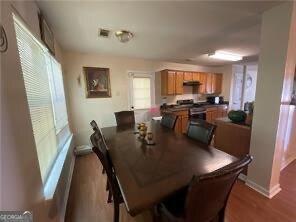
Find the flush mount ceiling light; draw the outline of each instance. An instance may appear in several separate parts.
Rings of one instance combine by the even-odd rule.
[[[237,61],[242,60],[243,57],[239,55],[223,51],[217,51],[214,53],[208,54],[209,57],[222,60],[233,61]]]
[[[123,43],[127,42],[131,39],[132,39],[134,35],[129,31],[124,30],[120,30],[115,32],[115,36],[117,37],[119,41]]]

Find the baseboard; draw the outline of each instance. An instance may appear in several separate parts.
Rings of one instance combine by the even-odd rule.
[[[280,184],[275,185],[274,187],[269,190],[268,190],[252,181],[248,179],[246,181],[246,185],[248,186],[254,190],[258,192],[266,197],[270,199],[272,198],[281,191]]]
[[[281,170],[282,170],[288,166],[289,164],[295,160],[296,160],[296,156],[293,156],[287,159],[287,160],[283,162],[281,166]]]
[[[246,182],[247,178],[247,176],[245,174],[241,173],[238,178],[243,181]]]
[[[73,159],[70,166],[69,173],[67,180],[67,183],[65,191],[64,199],[63,204],[64,202],[63,208],[61,221],[65,221],[66,212],[68,199],[70,191],[72,179],[73,174],[75,165],[75,161],[76,159],[74,155],[73,154]]]

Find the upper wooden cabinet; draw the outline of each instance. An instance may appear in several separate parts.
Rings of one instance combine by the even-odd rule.
[[[178,72],[180,71],[176,72],[175,77],[175,94],[183,94],[183,72]]]
[[[179,71],[176,71],[164,70],[162,71],[161,72],[161,94],[164,95],[170,95],[183,94],[183,72]]]
[[[205,93],[208,94],[221,94],[222,90],[222,78],[223,78],[222,74],[218,73],[207,73],[206,78],[206,86]]]
[[[192,79],[193,77],[193,73],[191,72],[184,72],[184,81],[190,81],[194,80]]]
[[[221,94],[222,92],[222,81],[223,77],[222,74],[218,73],[214,73],[216,74],[213,74],[212,81],[212,89],[214,94]]]
[[[208,94],[221,94],[222,90],[222,81],[223,75],[219,73],[215,73],[193,72],[180,71],[168,70],[164,70],[162,71],[161,72],[161,94],[164,95],[172,95],[183,94],[183,82],[186,81],[198,81],[202,84],[197,87],[193,88],[193,93]]]

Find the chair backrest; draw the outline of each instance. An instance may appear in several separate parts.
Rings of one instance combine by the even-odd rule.
[[[203,120],[195,120],[189,122],[187,132],[187,136],[200,142],[208,145],[210,144],[214,134],[216,127],[216,126]]]
[[[108,152],[106,143],[104,139],[103,135],[100,135],[100,131],[96,131],[91,135],[90,139],[92,143],[93,147],[92,149],[99,159],[102,165],[105,170],[107,175],[107,179],[111,189],[111,191],[113,195],[114,201],[119,201],[120,197],[120,192],[116,178],[114,174],[114,172],[112,162]]]
[[[121,112],[117,112],[113,113],[115,114],[116,121],[118,126],[126,125],[130,125],[135,123],[134,111],[119,111]]]
[[[168,128],[173,129],[174,129],[177,119],[177,116],[169,113],[165,113],[162,115],[161,124],[162,125]]]
[[[189,187],[186,199],[185,210],[185,222],[193,221],[206,222],[211,221],[220,215],[220,220],[218,221],[223,221],[226,206],[229,195],[236,180],[239,175],[244,169],[252,161],[252,157],[250,155],[246,155],[241,159],[214,172],[197,177],[194,177]]]
[[[99,130],[99,128],[95,120],[92,120],[90,123],[91,126],[94,131]]]

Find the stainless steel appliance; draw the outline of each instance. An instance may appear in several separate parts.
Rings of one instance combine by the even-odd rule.
[[[192,119],[199,119],[206,120],[206,109],[203,107],[193,106],[193,107],[189,109],[189,118]]]
[[[224,102],[224,97],[222,96],[208,96],[207,98],[207,102],[211,104],[223,104]]]
[[[196,103],[195,104],[193,99],[189,99],[185,100],[177,100],[177,105],[183,107],[188,107],[188,114],[190,119],[201,119],[206,120],[206,109],[201,105]]]

